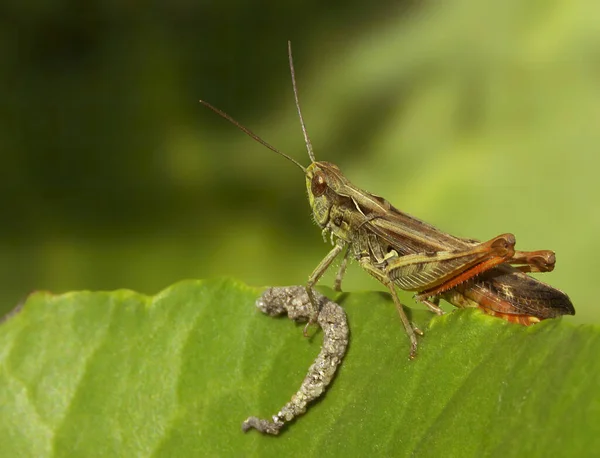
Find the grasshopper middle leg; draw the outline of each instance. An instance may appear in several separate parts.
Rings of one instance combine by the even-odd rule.
[[[398,312],[403,325],[411,343],[411,347],[409,355],[410,360],[416,358],[417,346],[417,339],[416,334],[423,335],[423,332],[418,328],[413,326],[406,314],[398,296],[395,284],[386,274],[372,265],[370,258],[368,256],[359,258],[360,266],[388,288]]]
[[[350,245],[348,245],[345,253],[337,273],[335,278],[334,285],[334,291],[338,292],[342,292],[342,280],[345,274],[347,268],[350,252]]]

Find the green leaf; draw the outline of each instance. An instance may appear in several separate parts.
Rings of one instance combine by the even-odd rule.
[[[327,395],[276,437],[265,437],[254,431],[242,434],[241,423],[248,415],[271,417],[296,392],[322,341],[320,331],[308,339],[302,337],[302,325],[262,315],[253,305],[260,291],[230,280],[180,282],[152,298],[126,290],[108,293],[75,292],[57,296],[42,291],[31,295],[21,311],[0,325],[0,456],[344,456],[486,456],[587,456],[600,449],[600,369],[600,334],[597,328],[551,320],[526,328],[484,315],[476,310],[458,311],[433,319],[427,311],[412,310],[412,318],[427,332],[420,342],[418,359],[408,361],[408,342],[389,297],[381,293],[342,294],[337,301],[347,310],[351,332],[350,349]]]

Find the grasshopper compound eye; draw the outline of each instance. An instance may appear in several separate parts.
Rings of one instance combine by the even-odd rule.
[[[321,171],[317,171],[314,175],[312,179],[311,186],[311,192],[313,196],[318,197],[324,194],[328,187],[327,182],[325,176]]]

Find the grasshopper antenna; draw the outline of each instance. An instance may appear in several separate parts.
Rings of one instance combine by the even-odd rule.
[[[311,142],[306,129],[301,110],[299,100],[297,86],[295,77],[295,73],[292,54],[291,41],[288,40],[288,53],[290,69],[292,81],[295,100],[296,105],[301,124],[302,129],[308,154],[310,158],[313,163],[315,162],[315,158]]]
[[[199,102],[213,111],[234,125],[243,132],[254,140],[266,147],[272,151],[284,157],[293,163],[297,166],[306,174],[306,168],[294,159],[286,154],[280,151],[274,147],[244,126],[227,114],[209,103],[203,100],[199,100]]]

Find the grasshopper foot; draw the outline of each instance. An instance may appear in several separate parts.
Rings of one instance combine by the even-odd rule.
[[[413,323],[410,323],[411,328],[412,332],[407,332],[409,336],[411,347],[410,345],[409,359],[414,360],[417,355],[417,345],[418,347],[417,335],[422,336],[424,335],[423,331],[419,328]]]
[[[409,355],[409,359],[412,360],[413,360],[416,358],[417,354],[417,341],[415,337],[414,341],[411,337],[411,347]]]
[[[334,282],[334,286],[333,288],[335,292],[342,292],[342,283],[341,279],[336,278]]]
[[[306,338],[310,337],[309,333],[308,332],[310,326],[316,324],[317,322],[315,318],[313,321],[312,317],[306,324],[303,329],[303,336]]]

